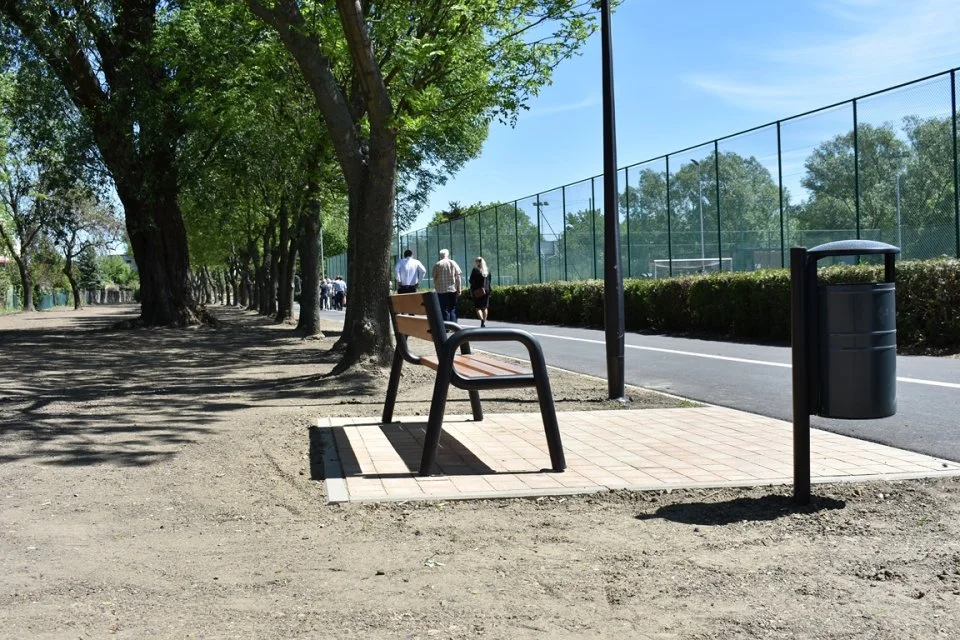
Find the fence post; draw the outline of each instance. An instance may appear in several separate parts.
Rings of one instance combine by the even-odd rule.
[[[596,214],[595,185],[594,178],[591,178],[591,186],[590,209],[591,220],[592,242],[593,278],[597,280],[597,251],[596,228]]]
[[[721,217],[720,196],[719,154],[718,142],[716,139],[714,142],[715,168],[715,183],[716,205],[718,232],[718,271],[722,272],[723,268],[722,257],[723,259],[722,250]],[[731,271],[733,271],[733,265],[731,260]],[[701,269],[705,269],[705,265],[701,265]]]
[[[516,284],[521,284],[521,260],[519,236],[518,211],[518,206],[517,201],[514,201],[515,240],[516,250],[516,267],[517,265],[516,273],[517,275]]]
[[[541,246],[542,233],[541,226],[541,206],[540,195],[539,192],[536,196],[536,203],[535,207],[537,212],[537,237],[536,248],[538,263],[538,282],[542,284],[543,280],[542,249]]]
[[[564,281],[569,281],[568,270],[568,262],[566,236],[566,205],[565,186],[561,187],[562,205],[562,216],[564,264]]]
[[[785,268],[785,235],[784,212],[784,193],[783,182],[782,155],[781,122],[778,120],[776,124],[777,142],[778,176],[780,231],[781,268]]]
[[[627,261],[627,277],[632,277],[631,243],[630,238],[630,215],[631,211],[630,206],[629,181],[629,167],[625,167],[625,185],[626,215]]]
[[[671,219],[670,177],[669,160],[669,154],[665,158],[665,180],[666,184],[667,224],[668,256],[668,275],[672,277],[672,242]]]
[[[852,100],[853,110],[853,135],[854,157],[855,199],[856,225],[856,238],[860,239],[861,234],[860,213],[860,192],[859,169],[858,129],[857,99]]]
[[[500,255],[499,234],[499,205],[494,206],[495,224],[494,234],[497,259],[497,278],[498,286],[502,286],[502,282],[500,272],[500,265],[501,259]]]
[[[951,73],[951,86],[952,134],[953,165],[955,218],[955,243],[956,257],[960,258],[960,166],[958,166],[958,142],[957,119],[958,118],[956,97],[957,93],[956,80],[956,72],[954,69]]]

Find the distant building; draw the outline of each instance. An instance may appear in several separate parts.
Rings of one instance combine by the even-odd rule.
[[[132,254],[116,254],[130,267],[133,272],[138,272],[137,265],[134,258]]]

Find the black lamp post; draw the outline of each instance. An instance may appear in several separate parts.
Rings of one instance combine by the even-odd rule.
[[[612,57],[611,17],[609,0],[600,0],[601,16],[604,167],[604,283],[605,335],[609,399],[625,398],[624,376],[624,336],[625,326],[622,273],[620,259],[620,242],[618,204],[616,137]]]

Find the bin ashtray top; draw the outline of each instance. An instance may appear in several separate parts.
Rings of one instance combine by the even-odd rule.
[[[817,259],[824,257],[834,256],[859,255],[896,254],[900,252],[899,247],[880,242],[868,240],[842,240],[819,245],[808,250],[807,254]]]

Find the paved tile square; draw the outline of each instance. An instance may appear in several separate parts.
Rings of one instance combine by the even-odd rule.
[[[370,418],[327,418],[318,420],[328,498],[330,502],[485,498],[571,494],[623,488],[642,489],[789,484],[793,482],[792,424],[721,407],[568,412],[557,414],[568,466],[564,474],[544,470],[550,463],[540,413],[490,414],[477,424],[467,416],[447,416],[437,456],[437,476],[417,476],[427,420],[424,416],[400,418],[392,424],[380,424]],[[823,431],[811,430],[811,481],[816,482],[960,475],[960,464]]]

